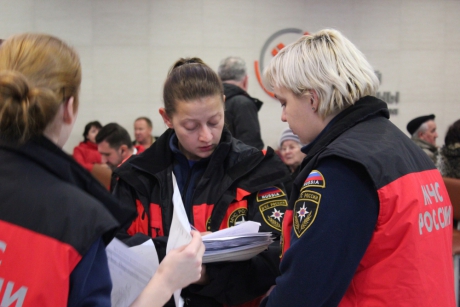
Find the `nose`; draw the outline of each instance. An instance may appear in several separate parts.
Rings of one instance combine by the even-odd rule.
[[[106,164],[107,162],[107,158],[103,155],[101,155],[101,162],[102,164]]]
[[[286,119],[285,108],[282,109],[281,120],[282,122],[286,122],[287,120]]]
[[[199,137],[199,141],[206,143],[207,143],[212,140],[212,134],[210,128],[206,126],[205,126],[200,130]]]

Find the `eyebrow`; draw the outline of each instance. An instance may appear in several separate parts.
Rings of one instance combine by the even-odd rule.
[[[181,121],[182,122],[195,122],[198,120],[190,118],[187,118]],[[211,119],[215,118],[217,116],[221,115],[218,111],[217,113],[209,117],[208,120]]]

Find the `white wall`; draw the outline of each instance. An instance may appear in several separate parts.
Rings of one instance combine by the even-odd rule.
[[[338,29],[360,48],[374,67],[382,73],[382,91],[400,92],[399,114],[390,119],[404,131],[407,122],[415,116],[435,113],[440,137],[437,144],[442,145],[445,132],[449,124],[460,118],[460,105],[458,95],[460,67],[460,0],[452,0],[276,0],[123,0],[0,0],[0,37],[5,38],[12,34],[25,31],[50,33],[63,39],[78,49],[83,65],[83,78],[79,116],[73,134],[64,149],[69,152],[82,138],[83,127],[88,121],[99,120],[104,124],[113,121],[120,123],[132,134],[132,123],[135,118],[142,115],[151,117],[155,127],[154,134],[159,135],[165,128],[157,110],[162,104],[162,85],[169,68],[179,57],[198,56],[216,70],[221,59],[229,55],[241,55],[248,64],[250,78],[249,93],[265,102],[259,114],[265,144],[276,147],[281,130],[287,125],[280,121],[280,108],[278,103],[264,92],[257,82],[253,66],[258,59],[263,45],[270,35],[284,28],[297,28],[312,32],[328,27]]]

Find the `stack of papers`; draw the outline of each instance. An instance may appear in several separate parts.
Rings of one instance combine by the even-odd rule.
[[[143,290],[159,266],[157,254],[153,242],[149,240],[140,246],[130,248],[115,238],[106,248],[109,268],[113,284],[111,300],[114,307],[122,307],[129,306]],[[207,263],[227,261],[242,261],[250,259],[266,249],[273,241],[270,232],[258,232],[261,224],[251,221],[246,221],[236,226],[215,232],[202,237],[206,249],[203,259],[203,263]],[[167,244],[167,253],[171,250],[187,244],[191,241],[191,228],[182,201],[174,174],[172,175],[174,190],[173,196],[174,212]],[[181,289],[174,291],[175,306],[182,307],[184,302],[180,295]]]
[[[266,249],[273,241],[272,234],[269,232],[258,232],[260,225],[259,223],[251,221],[247,221],[236,226],[215,232],[202,237],[206,250],[203,259],[203,263],[207,263],[227,261],[241,261],[248,260]]]

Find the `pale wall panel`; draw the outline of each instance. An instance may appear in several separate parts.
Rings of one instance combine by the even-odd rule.
[[[175,1],[153,1],[150,16],[150,22],[151,30],[149,42],[151,46],[159,46],[168,47],[172,50],[178,48],[182,49],[190,47],[195,47],[202,46],[203,40],[203,34],[202,30],[203,24],[202,20],[203,10],[202,1],[197,1],[177,0]]]
[[[93,20],[92,9],[90,0],[75,1],[69,0],[44,0],[42,1],[35,1],[34,10],[36,31],[51,34],[61,38],[65,37],[67,43],[74,45],[91,45]]]
[[[446,8],[445,1],[417,0],[410,0],[402,1],[401,18],[401,47],[406,50],[437,50],[444,46],[444,38],[446,37],[445,28],[445,24]]]
[[[442,144],[446,127],[460,116],[459,110],[458,85],[460,66],[460,2],[456,0],[390,0],[386,1],[370,0],[286,0],[222,1],[200,0],[193,1],[181,0],[85,0],[81,1],[59,0],[0,0],[0,38],[26,31],[52,33],[73,45],[80,52],[83,68],[83,81],[81,91],[81,106],[75,130],[64,150],[70,151],[80,139],[86,121],[98,119],[102,122],[117,121],[132,133],[132,121],[141,114],[151,117],[155,126],[155,134],[165,129],[157,111],[162,105],[162,88],[168,69],[181,56],[199,56],[216,70],[220,60],[229,55],[238,55],[244,58],[248,67],[250,94],[265,102],[259,114],[264,142],[276,147],[280,133],[287,124],[280,121],[281,110],[277,101],[267,95],[257,82],[253,62],[260,59],[262,46],[270,36],[281,29],[294,28],[315,32],[323,28],[337,28],[362,50],[371,64],[383,74],[382,91],[400,91],[399,114],[390,119],[404,131],[408,121],[417,115],[436,113],[440,135],[438,145]],[[287,44],[297,39],[298,35],[291,35],[274,42],[269,49],[280,43]],[[272,58],[269,54],[264,56],[265,65]]]
[[[357,20],[356,29],[358,42],[363,42],[365,45],[359,46],[363,49],[370,50],[396,50],[400,49],[401,13],[401,1],[399,0],[382,1],[376,0],[359,0],[356,4],[356,16]]]
[[[0,0],[0,38],[6,38],[11,35],[21,32],[30,31],[35,28],[34,1],[32,0],[24,0],[20,1],[10,0]]]
[[[120,45],[124,46],[133,45],[148,45],[148,40],[150,32],[149,27],[151,1],[147,0],[132,0],[128,1],[118,0],[97,0],[92,2],[93,4],[94,27],[93,44],[96,46],[104,45],[115,46]]]

